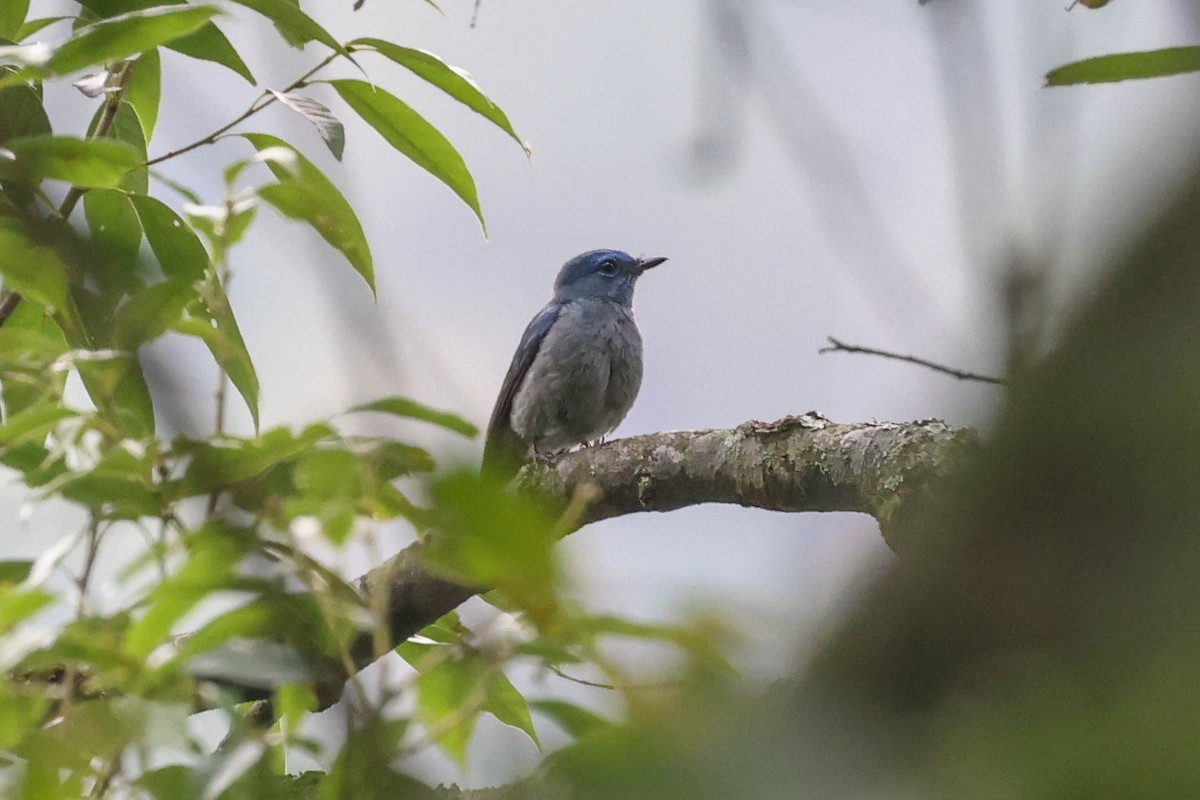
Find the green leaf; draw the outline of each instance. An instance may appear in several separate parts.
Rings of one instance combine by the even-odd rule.
[[[27,85],[20,84],[0,89],[0,144],[14,138],[34,136],[51,133],[51,125],[38,92]]]
[[[118,311],[114,329],[114,340],[117,346],[131,350],[160,336],[178,325],[187,307],[199,299],[194,283],[180,280],[169,280],[145,288],[134,294]]]
[[[578,739],[591,733],[607,730],[613,728],[613,723],[587,709],[575,704],[559,700],[547,699],[533,701],[530,705],[535,710],[547,716],[574,738]]]
[[[483,710],[491,714],[498,720],[504,724],[522,731],[529,737],[540,750],[541,745],[532,721],[528,703],[506,676],[497,667],[487,681],[486,694]]]
[[[26,299],[41,306],[58,311],[65,311],[69,305],[67,272],[64,264],[53,250],[33,242],[26,236],[16,230],[0,227],[0,272],[7,288],[20,292]]]
[[[36,303],[22,302],[0,329],[0,386],[6,414],[11,415],[45,401],[57,406],[61,397],[68,371],[53,369],[54,361],[69,349],[61,328]],[[35,462],[22,464],[21,471],[40,470],[42,459],[34,454]]]
[[[98,250],[97,256],[101,259],[115,263],[124,271],[133,272],[136,266],[142,239],[142,224],[127,195],[121,191],[94,189],[83,197],[85,215],[92,233],[92,239]]]
[[[543,625],[557,618],[558,600],[555,590],[558,571],[553,549],[556,538],[554,524],[529,496],[505,491],[475,473],[465,471],[439,478],[430,487],[432,502],[430,527],[438,531],[438,535],[424,540],[423,561],[441,575],[468,585],[491,586],[500,590],[537,625]]]
[[[126,143],[136,151],[138,161],[137,166],[126,173],[120,182],[119,187],[128,191],[143,194],[148,193],[149,183],[149,170],[145,163],[147,156],[147,148],[145,136],[141,123],[135,111],[128,102],[122,101],[118,106],[105,138]],[[96,112],[88,130],[88,139],[92,138],[105,110],[102,105]]]
[[[0,584],[14,584],[22,582],[28,577],[33,566],[34,561],[23,560],[18,561],[0,561]]]
[[[209,262],[208,254],[195,232],[169,207],[153,197],[135,194],[128,196],[141,221],[147,241],[164,274],[170,277],[190,281],[200,280],[206,273]]]
[[[161,94],[161,63],[157,49],[151,49],[144,52],[129,68],[132,72],[128,79],[123,99],[128,103],[135,113],[143,133],[143,143],[149,143],[156,124]]]
[[[256,79],[229,40],[216,25],[210,22],[203,26],[193,33],[165,45],[169,49],[190,57],[215,63],[225,67],[242,77],[252,85],[256,84]]]
[[[40,589],[31,589],[23,588],[18,585],[0,588],[0,633],[6,633],[15,625],[36,613],[54,601],[54,596]]]
[[[180,441],[176,446],[178,452],[192,456],[184,477],[188,492],[197,489],[203,492],[261,476],[276,466],[296,458],[309,450],[316,444],[334,435],[333,429],[326,425],[311,425],[298,434],[282,428],[270,430],[258,437],[251,439],[228,437],[214,443]]]
[[[314,165],[279,138],[265,134],[242,134],[260,152],[267,148],[282,147],[292,151],[295,157],[292,171],[272,159],[266,164],[278,180],[278,184],[259,187],[259,195],[286,216],[308,222],[327,242],[341,252],[367,283],[374,295],[375,289],[372,257],[360,223],[353,209],[333,183]]]
[[[4,424],[0,426],[0,448],[6,450],[28,441],[42,441],[50,431],[54,429],[59,421],[77,414],[55,403],[47,403],[39,405],[35,405],[16,413],[10,413]]]
[[[271,20],[281,31],[300,42],[318,41],[337,52],[349,56],[348,51],[314,20],[302,12],[297,5],[286,0],[232,0],[237,3],[255,11]]]
[[[219,12],[213,7],[184,5],[152,8],[131,12],[99,21],[80,29],[73,38],[56,47],[45,67],[54,73],[62,75],[107,62],[122,59],[172,41],[196,31]]]
[[[176,324],[175,329],[182,334],[195,336],[205,342],[214,358],[241,395],[249,410],[256,430],[259,424],[258,394],[259,390],[258,378],[247,348],[223,288],[218,285],[210,285],[202,297],[202,302],[193,305],[183,319]]]
[[[1067,64],[1050,71],[1046,76],[1046,86],[1054,86],[1116,82],[1132,79],[1146,79],[1200,71],[1200,46],[1186,46],[1149,51],[1115,54],[1091,58]]]
[[[402,396],[393,396],[353,407],[346,413],[361,412],[377,412],[415,419],[431,423],[461,434],[467,437],[474,437],[479,432],[475,426],[458,416],[445,412],[439,411]]]
[[[43,18],[31,19],[25,22],[13,38],[14,41],[22,41],[54,23],[73,18],[68,16],[52,16]]]
[[[0,149],[0,178],[11,178],[32,182],[47,178],[67,181],[77,186],[92,188],[115,188],[128,172],[141,166],[142,160],[137,149],[124,142],[109,140],[86,140],[74,137],[58,136],[27,136],[8,140]]]
[[[117,446],[105,453],[94,467],[66,478],[57,487],[59,495],[93,509],[102,509],[107,519],[136,520],[140,518],[160,516],[163,512],[163,504],[157,495],[151,473],[153,466],[152,454],[146,451]]]
[[[344,126],[328,108],[313,99],[295,92],[284,93],[268,89],[271,94],[284,105],[300,114],[317,128],[319,134],[336,159],[340,161],[343,154],[345,141]]]
[[[516,133],[504,111],[486,96],[468,73],[447,64],[434,54],[418,49],[404,47],[382,39],[368,37],[354,40],[347,46],[369,48],[409,70],[490,121],[510,136],[529,156],[530,148]]]
[[[462,199],[477,216],[486,237],[486,226],[479,205],[474,181],[461,156],[451,143],[437,129],[401,100],[383,90],[363,81],[344,79],[329,82],[359,116],[378,131],[393,147],[443,182]]]
[[[143,659],[170,635],[172,625],[211,592],[227,588],[233,581],[239,563],[247,552],[251,540],[232,531],[218,526],[209,526],[188,538],[188,557],[181,567],[151,591],[145,614],[128,629],[124,644],[125,651],[139,659]]]
[[[29,0],[6,0],[0,4],[0,37],[13,41],[19,41],[18,33],[22,27],[29,8]]]
[[[417,695],[417,717],[429,731],[437,733],[436,743],[461,766],[465,766],[467,746],[475,727],[479,712],[486,699],[486,687],[484,682],[488,675],[486,666],[477,658],[444,660],[435,668],[421,674],[416,681]]]
[[[98,409],[110,423],[130,438],[142,438],[154,434],[155,426],[153,402],[140,364],[134,352],[120,352],[108,359],[76,359],[75,366],[90,396]]]

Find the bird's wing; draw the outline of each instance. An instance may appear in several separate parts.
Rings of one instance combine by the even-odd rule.
[[[547,334],[558,317],[562,306],[552,302],[535,316],[526,328],[504,380],[488,426],[481,472],[486,476],[504,480],[514,475],[525,456],[528,445],[511,428],[510,417],[513,401]]]

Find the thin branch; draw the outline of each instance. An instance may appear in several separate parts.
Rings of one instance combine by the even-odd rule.
[[[998,378],[954,368],[911,355],[905,355],[879,349],[847,344],[833,337],[827,337],[831,345],[821,348],[818,352],[822,354],[833,352],[856,353],[872,355],[918,365],[962,380],[974,381],[998,385],[1006,385],[1006,380]]]
[[[6,290],[3,294],[2,300],[0,300],[0,327],[4,324],[11,315],[22,300],[22,295],[14,291]]]
[[[234,119],[203,137],[189,144],[146,161],[146,166],[151,166],[173,158],[203,146],[215,143],[220,137],[239,124],[275,102],[277,98],[271,92],[265,91],[255,99],[247,110]],[[339,57],[340,53],[334,52],[283,89],[281,93],[285,94],[300,88],[317,72]]]

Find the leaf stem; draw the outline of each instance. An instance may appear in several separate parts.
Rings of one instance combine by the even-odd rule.
[[[275,102],[277,98],[268,91],[264,91],[253,101],[247,110],[231,121],[213,131],[207,135],[184,146],[161,155],[147,161],[146,165],[151,166],[176,157],[203,146],[215,143],[222,136],[234,127]],[[339,57],[339,53],[333,52],[285,88],[282,93],[286,94],[301,87],[317,72]]]

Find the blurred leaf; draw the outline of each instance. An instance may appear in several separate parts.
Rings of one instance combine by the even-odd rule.
[[[43,18],[31,19],[25,22],[15,36],[13,37],[14,41],[22,41],[54,23],[72,18],[67,16],[53,16]]]
[[[546,699],[532,701],[530,704],[534,710],[547,716],[572,737],[579,739],[594,732],[604,731],[613,728],[613,723],[587,709],[573,703],[560,700]]]
[[[106,518],[135,520],[141,517],[161,516],[163,506],[151,476],[153,457],[149,452],[135,452],[136,448],[122,444],[112,448],[102,456],[94,467],[74,475],[61,482],[57,488],[62,496],[93,509],[103,509]]]
[[[190,281],[198,281],[206,274],[209,262],[208,253],[194,232],[173,210],[157,199],[143,195],[131,195],[130,200],[141,221],[148,242],[164,273],[170,277]]]
[[[144,131],[136,113],[128,102],[122,101],[119,105],[108,130],[107,139],[123,142],[131,146],[137,153],[138,165],[124,175],[119,185],[122,189],[141,194],[147,193],[149,186],[149,171],[145,164],[147,157],[147,149]],[[88,136],[92,137],[105,109],[103,105],[97,111],[88,130]]]
[[[520,139],[503,110],[486,96],[468,73],[445,63],[437,56],[427,51],[401,46],[385,40],[367,37],[351,41],[348,46],[369,48],[404,67],[492,122],[520,145],[528,156],[530,148]]]
[[[0,587],[0,633],[6,633],[16,624],[32,616],[47,606],[55,600],[55,596],[41,589],[24,588],[19,585]]]
[[[314,692],[308,686],[301,684],[286,684],[277,690],[273,699],[273,709],[278,717],[287,720],[290,728],[295,729],[306,716],[318,708],[318,699]]]
[[[437,745],[457,762],[460,767],[465,767],[467,746],[473,733],[479,713],[486,699],[486,686],[487,668],[479,659],[464,658],[441,661],[436,668],[421,673],[416,682],[417,696],[416,716],[427,729]]]
[[[123,98],[132,108],[141,126],[144,143],[148,143],[151,139],[157,120],[161,94],[161,63],[157,49],[151,49],[144,52],[129,68],[133,71],[127,82]]]
[[[295,92],[284,93],[268,89],[271,94],[284,105],[300,114],[315,126],[320,136],[336,159],[340,161],[344,152],[345,138],[344,126],[328,108],[313,99]]]
[[[191,783],[191,770],[181,763],[142,772],[133,783],[138,787],[148,792],[157,800],[192,800],[198,795]]]
[[[258,12],[269,19],[283,32],[301,42],[318,41],[337,52],[349,56],[348,51],[341,45],[322,27],[314,20],[302,12],[297,5],[286,0],[234,0],[232,1]]]
[[[0,89],[0,145],[11,139],[50,133],[51,125],[38,92],[26,85],[20,84]]]
[[[10,415],[46,399],[56,406],[66,381],[66,370],[53,370],[54,363],[69,347],[59,326],[36,303],[26,302],[20,304],[0,329],[0,388],[6,413]]]
[[[205,342],[214,358],[241,395],[249,410],[256,430],[259,424],[258,394],[259,386],[256,372],[223,288],[211,283],[204,294],[202,303],[194,304],[188,311],[188,316],[178,322],[174,328],[181,334],[195,336]]]
[[[101,20],[79,30],[72,38],[55,48],[45,67],[61,76],[87,67],[123,59],[194,32],[218,13],[215,7],[182,5],[144,9]]]
[[[0,227],[0,271],[6,287],[19,292],[29,301],[56,311],[65,310],[69,305],[67,272],[65,266],[53,250],[33,242],[25,235],[15,230]]]
[[[284,428],[272,429],[253,439],[231,437],[205,442],[176,441],[175,448],[178,454],[188,455],[192,458],[183,477],[188,489],[200,494],[240,481],[261,476],[273,467],[306,453],[317,443],[334,435],[333,429],[326,425],[318,424],[307,427],[297,435]]]
[[[1200,46],[1187,46],[1140,52],[1115,54],[1091,58],[1067,64],[1050,71],[1046,76],[1047,86],[1061,86],[1085,83],[1091,84],[1161,77],[1191,72],[1200,71]]]
[[[486,226],[481,213],[474,181],[461,156],[451,143],[437,129],[401,100],[383,90],[363,81],[343,79],[328,82],[363,120],[372,126],[397,150],[444,183],[461,198],[476,215],[486,237]]]
[[[351,730],[317,796],[320,800],[433,800],[435,793],[412,777],[393,771],[392,765],[407,728],[407,719],[384,720],[373,714],[365,723]]]
[[[130,626],[124,642],[124,650],[139,660],[145,659],[155,647],[167,641],[172,625],[211,592],[228,588],[242,559],[248,552],[253,542],[246,531],[218,525],[209,525],[189,537],[187,558],[183,565],[166,579],[154,587],[149,596],[145,614]]]
[[[41,724],[51,702],[49,698],[17,695],[13,696],[0,695],[0,750],[11,751],[22,741],[29,732],[37,729]]]
[[[0,561],[0,584],[13,584],[22,582],[27,578],[33,565],[33,561],[23,560],[18,561]]]
[[[144,288],[136,293],[119,309],[114,328],[114,343],[119,347],[133,351],[140,345],[153,340],[178,325],[187,307],[197,301],[198,295],[193,283],[177,280],[169,280]]]
[[[92,240],[97,248],[97,256],[101,259],[113,263],[125,274],[133,274],[136,270],[142,238],[142,224],[127,195],[120,191],[95,189],[85,194],[83,200],[85,216],[92,233]]]
[[[41,441],[63,419],[76,413],[55,403],[45,403],[26,408],[18,412],[10,412],[3,425],[0,425],[0,448],[7,449],[28,441]]]
[[[525,699],[498,667],[493,670],[486,683],[486,699],[482,709],[491,714],[500,722],[524,732],[540,750],[541,746],[530,715],[529,705]]]
[[[489,586],[502,590],[538,627],[547,624],[557,616],[558,604],[556,589],[558,572],[552,549],[556,538],[554,524],[528,496],[505,491],[473,473],[461,472],[439,479],[430,488],[433,500],[432,523],[438,534],[426,538],[423,557],[431,569],[466,585]]]
[[[287,684],[318,682],[340,674],[328,665],[323,668],[316,667],[293,647],[272,640],[260,639],[255,640],[232,638],[218,647],[195,656],[188,661],[187,669],[190,674],[208,680],[223,680],[239,685],[272,691]]]
[[[241,779],[260,765],[267,752],[265,745],[259,739],[248,739],[240,741],[230,741],[222,748],[193,772],[193,777],[199,778],[201,787],[199,792],[200,800],[215,800],[224,795]]]
[[[14,41],[19,41],[18,33],[23,24],[29,8],[29,0],[6,0],[0,7],[0,37]]]
[[[359,412],[379,412],[428,422],[461,434],[467,437],[475,437],[479,431],[476,427],[459,416],[436,410],[405,397],[399,396],[393,396],[350,408],[348,413]]]
[[[420,448],[397,441],[383,440],[373,442],[360,454],[364,464],[372,470],[377,480],[390,481],[398,477],[416,472],[428,472],[433,470],[435,466],[433,459],[428,452]]]
[[[135,353],[121,352],[111,358],[97,359],[79,359],[75,361],[75,367],[89,395],[103,416],[122,433],[131,438],[140,439],[153,434],[155,429],[153,401],[140,364]]]
[[[374,295],[375,289],[372,257],[361,226],[353,209],[333,183],[310,162],[296,151],[295,172],[290,172],[275,162],[267,162],[268,167],[278,180],[278,184],[259,187],[259,195],[288,217],[307,221],[331,245],[340,251],[367,283]],[[284,147],[295,152],[287,143],[276,137],[264,134],[243,134],[258,151],[273,147]]]
[[[126,143],[109,140],[86,140],[74,137],[58,136],[27,136],[8,140],[0,149],[0,178],[12,178],[32,182],[47,178],[67,181],[77,186],[93,188],[110,188],[118,186],[126,173],[141,166],[142,160],[137,150]]]
[[[324,535],[336,545],[343,545],[351,534],[354,520],[357,515],[358,501],[363,492],[363,465],[360,457],[346,449],[313,450],[300,456],[295,463],[293,479],[297,494],[286,501],[284,508],[287,518],[292,519],[301,515],[314,517],[321,522]]]

